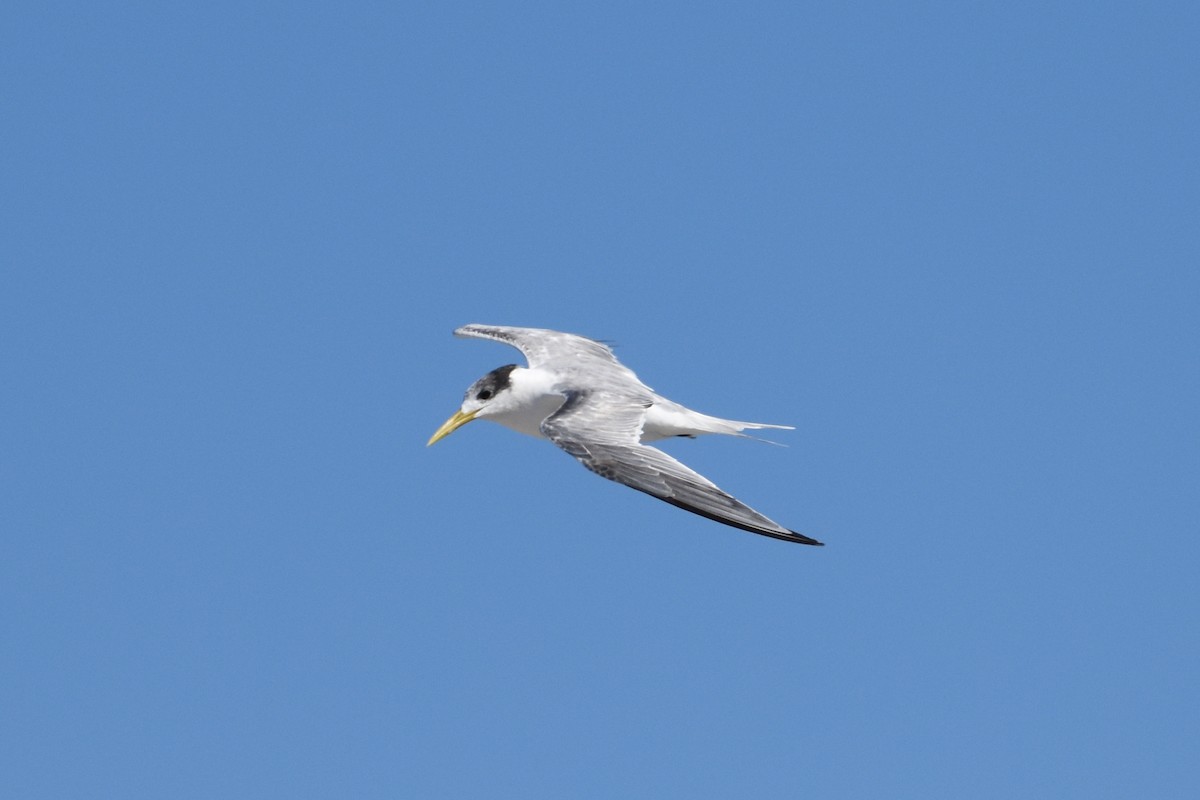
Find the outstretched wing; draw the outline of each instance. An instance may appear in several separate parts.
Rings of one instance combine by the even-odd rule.
[[[587,361],[608,366],[619,364],[610,348],[602,343],[582,336],[545,329],[469,324],[455,330],[454,334],[459,337],[489,339],[511,345],[521,351],[525,355],[530,367],[535,369],[543,366],[584,365]]]
[[[564,405],[542,423],[541,430],[553,442],[598,475],[641,491],[683,509],[736,528],[787,541],[820,546],[821,542],[785,528],[742,503],[696,472],[660,450],[639,443],[641,428],[649,401],[638,397],[598,392],[579,391],[569,393]]]

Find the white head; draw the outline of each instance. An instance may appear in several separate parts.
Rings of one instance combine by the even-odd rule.
[[[512,384],[511,375],[518,366],[509,364],[495,369],[474,382],[466,391],[461,408],[436,431],[427,444],[431,445],[448,435],[458,428],[475,419],[506,415],[516,410],[517,399],[511,390]]]

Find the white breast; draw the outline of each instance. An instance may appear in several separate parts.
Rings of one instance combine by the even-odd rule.
[[[545,438],[540,429],[541,423],[564,403],[566,397],[555,389],[556,378],[545,371],[517,367],[510,375],[510,387],[505,410],[485,417],[511,429],[538,438]]]

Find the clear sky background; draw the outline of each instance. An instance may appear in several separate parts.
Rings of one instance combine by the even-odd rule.
[[[0,14],[2,229],[0,236],[0,795],[13,798],[780,797],[1195,797],[1200,780],[1200,357],[1199,7],[1194,3],[1005,3],[123,3],[8,3]],[[480,422],[427,450],[424,443],[477,376],[520,355],[497,344],[453,339],[452,328],[470,322],[550,327],[602,338],[655,390],[707,413],[795,425],[780,448],[730,438],[671,442],[664,448],[775,519],[828,543],[804,548],[726,528],[592,476],[553,446]]]

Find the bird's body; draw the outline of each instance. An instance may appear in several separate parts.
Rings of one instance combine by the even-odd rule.
[[[673,458],[644,443],[676,436],[692,437],[712,433],[742,435],[742,431],[769,428],[786,429],[790,426],[734,421],[701,414],[661,396],[642,383],[632,371],[618,362],[607,345],[581,336],[542,329],[479,325],[471,324],[455,330],[457,336],[490,339],[512,345],[524,353],[529,366],[505,365],[483,376],[468,389],[461,409],[432,436],[430,445],[472,419],[489,419],[519,432],[552,441],[597,474],[722,523],[767,536],[807,544],[822,544],[777,524],[743,504]]]

